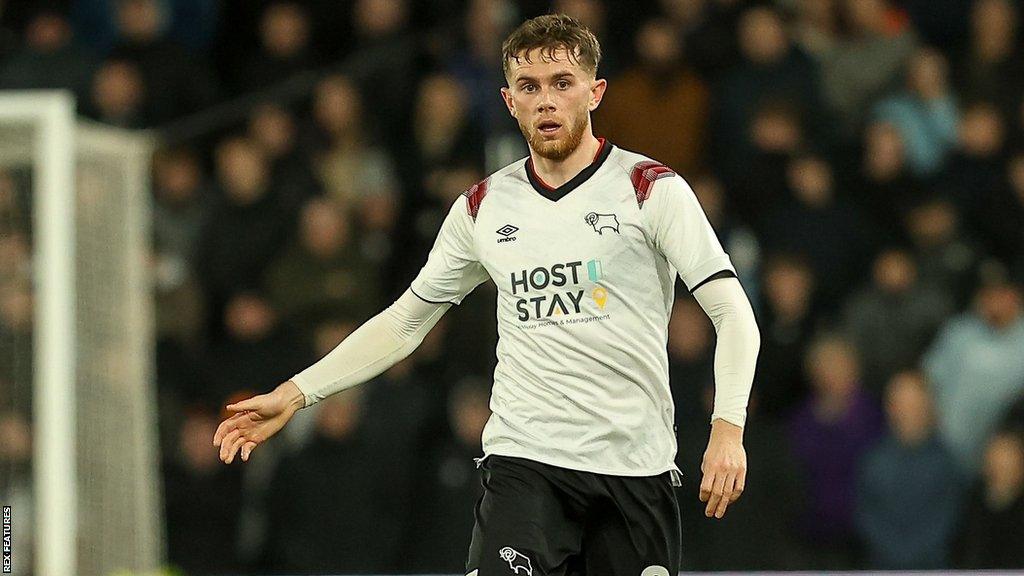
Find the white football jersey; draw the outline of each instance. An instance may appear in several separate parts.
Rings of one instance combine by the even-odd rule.
[[[623,476],[649,476],[675,469],[674,409],[668,381],[667,330],[677,272],[691,291],[717,273],[735,271],[688,184],[666,166],[603,141],[595,162],[566,184],[554,190],[539,180],[528,158],[511,164],[465,192],[453,205],[424,266],[410,289],[424,301],[458,303],[488,277],[497,284],[497,359],[490,405],[492,413],[483,433],[484,453],[520,457],[570,469]]]

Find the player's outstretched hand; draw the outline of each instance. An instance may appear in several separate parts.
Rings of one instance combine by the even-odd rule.
[[[742,444],[742,428],[717,418],[713,423],[708,446],[704,456],[701,468],[703,477],[700,488],[700,500],[707,503],[705,515],[709,517],[723,518],[728,506],[739,498],[745,487],[747,464],[746,454]]]
[[[228,411],[236,412],[218,426],[213,439],[213,444],[220,447],[219,457],[223,462],[230,464],[240,449],[242,461],[247,461],[252,452],[256,447],[279,431],[304,404],[303,394],[290,379],[269,393],[255,396],[227,406]]]

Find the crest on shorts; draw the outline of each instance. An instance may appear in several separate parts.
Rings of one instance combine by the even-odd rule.
[[[511,570],[516,574],[520,574],[520,568],[523,576],[532,576],[532,567],[529,558],[510,547],[506,546],[499,550],[499,555],[504,561],[508,562]]]

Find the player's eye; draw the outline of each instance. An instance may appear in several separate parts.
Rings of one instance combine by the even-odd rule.
[[[536,89],[536,85],[532,84],[527,84],[523,85],[522,90],[527,93],[533,93]]]
[[[570,85],[570,83],[566,80],[560,80],[556,83],[556,87],[562,90],[563,90],[567,89]]]

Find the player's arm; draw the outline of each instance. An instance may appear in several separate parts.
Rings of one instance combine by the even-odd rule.
[[[702,465],[703,477],[700,494],[701,501],[707,502],[705,515],[721,518],[730,503],[739,498],[745,488],[746,478],[746,456],[742,443],[742,436],[760,341],[759,331],[749,301],[736,277],[724,277],[709,281],[692,292],[695,298],[711,319],[717,334],[714,364],[715,394],[710,437]]]
[[[411,354],[446,311],[488,277],[472,252],[472,219],[465,208],[465,199],[459,197],[447,216],[426,263],[408,290],[389,307],[363,324],[322,359],[270,392],[227,406],[235,414],[221,423],[214,436],[214,445],[220,447],[220,458],[228,464],[240,450],[243,461],[247,460],[252,450],[281,429],[297,411],[333,394],[372,379]]]
[[[711,319],[717,334],[714,368],[715,376],[715,397],[710,440],[702,465],[701,500],[707,502],[706,515],[722,518],[730,502],[736,500],[744,489],[746,480],[746,457],[742,442],[742,434],[760,341],[760,336],[749,301],[744,293],[729,259],[691,189],[681,177],[675,175],[657,181],[642,208],[653,242],[677,271],[685,284]]]

